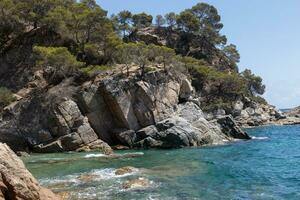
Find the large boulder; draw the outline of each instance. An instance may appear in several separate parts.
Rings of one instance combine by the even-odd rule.
[[[40,186],[36,179],[35,179],[25,167],[23,163],[6,144],[0,143],[0,199],[7,200],[58,200],[58,198],[49,190]]]
[[[133,130],[121,132],[123,144],[133,147],[140,148],[176,148],[192,146],[199,146],[217,144],[222,144],[227,141],[229,141],[233,138],[239,138],[240,135],[234,134],[224,134],[220,126],[209,122],[205,119],[202,111],[198,105],[192,102],[186,102],[178,105],[177,109],[172,116],[153,125],[143,128],[135,132]],[[238,127],[230,126],[227,131],[233,131],[229,128],[233,128],[237,129]],[[244,139],[250,139],[245,137]]]
[[[50,118],[51,122],[50,128],[54,141],[49,142],[40,144],[35,146],[34,151],[46,153],[53,152],[74,151],[82,148],[94,142],[98,140],[98,136],[90,125],[87,117],[83,116],[77,105],[74,101],[69,99],[65,99],[65,100],[57,104],[56,109],[54,109]],[[106,151],[108,150],[102,149]]]
[[[184,75],[172,70],[166,73],[159,70],[150,73],[146,73],[142,80],[136,77],[129,77],[128,79],[116,77],[101,78],[94,81],[84,84],[80,97],[79,105],[85,116],[87,116],[91,125],[99,137],[109,144],[116,144],[116,139],[124,144],[124,137],[126,134],[121,131],[115,131],[116,129],[125,131],[129,130],[136,131],[140,129],[154,124],[170,117],[175,110],[181,98],[187,100],[193,94],[193,89],[189,81]]]
[[[238,126],[234,120],[232,116],[228,115],[226,116],[218,117],[217,122],[221,128],[222,132],[228,136],[233,138],[240,139],[251,139],[251,137]]]

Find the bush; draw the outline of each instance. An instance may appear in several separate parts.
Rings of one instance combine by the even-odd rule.
[[[108,66],[107,66],[91,65],[90,66],[83,68],[79,69],[83,72],[89,75],[95,74],[95,73],[109,70],[112,68]]]
[[[36,65],[42,68],[46,72],[45,75],[46,79],[52,84],[57,84],[61,82],[64,78],[72,76],[78,72],[78,68],[84,67],[84,63],[82,62],[77,61],[76,57],[69,52],[67,48],[63,47],[50,47],[34,46],[33,51],[37,54],[37,58]]]
[[[0,87],[0,113],[3,109],[3,108],[7,106],[14,101],[15,101],[15,97],[13,95],[11,91],[4,87]]]
[[[69,52],[67,48],[63,47],[49,47],[35,46],[33,49],[34,52],[38,54],[37,65],[44,66],[44,67],[49,66],[59,69],[68,68],[73,68],[73,67],[77,68],[81,67],[85,64],[84,63],[77,61],[75,56],[74,56]]]

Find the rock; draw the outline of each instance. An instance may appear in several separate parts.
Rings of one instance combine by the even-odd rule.
[[[96,176],[94,175],[89,174],[86,174],[79,176],[78,179],[79,180],[85,183],[93,182],[94,181]]]
[[[220,144],[225,141],[229,141],[231,139],[223,133],[220,128],[210,123],[205,119],[202,111],[199,106],[192,102],[186,102],[178,105],[177,109],[172,116],[153,125],[146,127],[135,132],[133,131],[126,131],[121,133],[122,141],[127,145],[132,147],[141,148],[177,148],[191,146],[199,146],[211,144]]]
[[[0,193],[4,199],[13,199],[39,200],[59,200],[51,191],[40,186],[36,180],[25,167],[23,163],[14,153],[7,145],[0,143],[0,188],[1,192]]]
[[[104,153],[106,155],[111,155],[113,152],[112,148],[106,143],[103,141],[99,139],[82,147],[77,149],[76,151],[80,152],[84,152],[97,151]]]
[[[129,131],[125,131],[118,133],[116,133],[116,135],[120,142],[125,145],[129,145],[130,147],[134,147],[133,146],[136,141],[136,135],[135,131],[131,130],[127,130]]]
[[[123,167],[121,168],[120,168],[115,171],[115,175],[122,175],[126,174],[131,173],[135,170],[133,167]]]
[[[196,127],[189,123],[186,119],[179,117],[172,117],[157,123],[156,127],[158,132],[155,132],[155,128],[152,133],[148,133],[149,136],[143,140],[139,142],[137,146],[141,145],[145,148],[177,148],[191,146],[199,146],[207,144],[213,144],[219,138],[209,134],[213,131],[210,132],[206,129],[200,129]]]
[[[23,151],[20,151],[16,152],[16,155],[20,157],[29,157],[30,156],[29,153]]]
[[[237,125],[232,117],[233,116],[226,115],[228,116],[220,117],[217,120],[217,121],[220,125],[222,132],[226,134],[228,136],[233,138],[242,139],[250,139],[252,138]]]
[[[38,152],[42,152],[46,153],[67,151],[84,150],[88,151],[97,148],[109,152],[112,150],[106,146],[109,146],[102,141],[98,139],[98,136],[90,125],[87,117],[83,116],[76,103],[71,100],[67,99],[57,105],[57,110],[53,112],[52,121],[52,131],[53,135],[57,137],[56,140],[50,143],[46,143],[35,146],[35,150]],[[93,142],[97,142],[97,147],[93,147]],[[109,151],[106,150],[110,149]]]
[[[127,146],[121,145],[116,145],[111,147],[113,148],[111,149],[116,150],[127,150],[131,149]]]
[[[181,83],[179,95],[179,98],[182,100],[188,101],[187,100],[190,98],[193,93],[193,88],[190,81],[186,79],[183,79]]]
[[[123,186],[124,189],[136,189],[140,188],[149,187],[150,185],[150,181],[146,179],[142,178],[140,178],[136,179],[130,180],[124,183]]]
[[[60,199],[61,200],[70,200],[70,196],[71,196],[70,192],[64,191],[65,192],[60,192],[56,194]]]

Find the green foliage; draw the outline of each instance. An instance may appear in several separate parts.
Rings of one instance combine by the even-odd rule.
[[[112,68],[108,66],[107,66],[92,65],[79,69],[83,72],[89,75],[95,74],[95,73],[109,70]]]
[[[236,48],[236,46],[232,44],[225,46],[222,51],[223,52],[225,56],[221,56],[220,59],[224,59],[226,63],[226,68],[230,68],[236,71],[237,71],[237,63],[239,63],[240,59],[240,55]]]
[[[4,87],[0,87],[0,113],[3,109],[3,108],[7,106],[14,101],[15,101],[15,97],[13,95],[11,91]]]
[[[38,62],[37,60],[37,65],[45,67],[49,66],[57,69],[74,68],[72,67],[77,68],[81,67],[85,64],[84,63],[77,61],[75,56],[74,56],[69,52],[67,48],[63,47],[50,47],[34,46],[33,51],[39,55]]]
[[[189,11],[193,13],[193,14],[198,20],[200,25],[197,31],[201,36],[206,38],[213,44],[219,45],[222,44],[224,45],[226,42],[226,38],[220,35],[219,31],[223,28],[223,24],[220,22],[221,18],[217,10],[214,6],[204,3],[198,3],[197,5],[193,6],[191,10]]]
[[[184,57],[181,61],[189,71],[193,78],[193,86],[202,94],[203,98],[203,109],[207,111],[212,111],[216,109],[221,108],[227,110],[233,107],[232,103],[244,95],[246,96],[247,92],[247,89],[245,81],[238,73],[231,73],[219,71],[213,67],[209,66],[203,61],[188,57]]]
[[[165,18],[161,15],[157,15],[155,19],[156,25],[158,28],[164,25],[166,22]]]
[[[165,16],[165,18],[167,25],[171,28],[172,28],[176,25],[176,21],[177,15],[173,12],[169,12],[171,13],[167,13]]]
[[[176,55],[175,51],[174,50],[164,46],[149,45],[148,47],[150,52],[151,53],[153,58],[158,64],[162,64],[164,68],[165,71],[167,71],[167,66],[169,66],[175,61]]]
[[[256,94],[260,95],[264,94],[265,90],[265,86],[262,82],[262,78],[258,76],[257,76],[250,71],[252,70],[247,69],[241,73],[242,76],[245,80],[246,81],[248,90],[251,96],[255,96]]]
[[[181,12],[177,18],[176,20],[178,27],[187,32],[195,32],[199,29],[200,25],[199,21],[193,13],[188,10],[184,10],[186,11]]]
[[[143,12],[143,13],[133,15],[132,19],[133,21],[134,27],[138,28],[142,28],[151,26],[152,24],[153,17],[152,16],[147,14]]]
[[[130,34],[132,30],[131,24],[133,23],[132,20],[132,13],[129,11],[125,10],[118,13],[118,14],[115,19],[116,19],[117,25],[117,29],[121,31],[122,32],[123,38],[128,34]]]
[[[12,0],[1,0],[0,3],[0,10],[1,8],[0,17],[0,52],[2,51],[6,43],[17,35],[25,29],[25,27],[22,23],[20,18],[18,15],[19,12],[14,3]]]

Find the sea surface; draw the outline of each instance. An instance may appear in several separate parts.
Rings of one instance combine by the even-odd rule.
[[[171,150],[125,151],[115,152],[125,157],[111,159],[99,153],[68,153],[35,155],[24,159],[26,166],[43,185],[57,192],[68,191],[72,200],[118,199],[123,200],[135,199],[140,200],[144,199],[181,200],[220,200],[232,199],[236,200],[249,199],[266,200],[270,199],[279,200],[300,200],[300,126],[270,126],[251,129],[247,129],[248,133],[255,138],[250,141],[240,141],[222,146],[199,148],[190,148]],[[148,186],[134,189],[124,189],[123,186],[126,181],[140,178],[149,182]],[[115,170],[125,166],[131,166],[137,169],[126,175],[115,176]],[[131,153],[139,156],[130,158]]]

